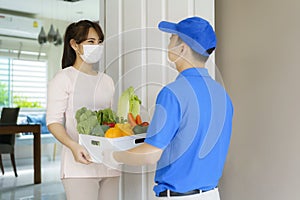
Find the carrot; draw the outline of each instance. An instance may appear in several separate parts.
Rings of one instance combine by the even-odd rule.
[[[143,122],[139,125],[144,126],[149,126],[149,122]]]
[[[128,113],[127,120],[129,124],[133,127],[137,125],[136,121],[132,113]]]
[[[140,115],[138,114],[136,117],[136,122],[138,125],[142,124],[142,120]]]

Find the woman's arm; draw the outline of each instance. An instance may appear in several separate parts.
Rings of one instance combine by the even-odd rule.
[[[52,123],[48,125],[48,127],[49,131],[54,135],[56,139],[71,150],[75,160],[80,163],[85,164],[89,164],[91,163],[91,159],[88,153],[84,147],[79,144],[71,138],[70,138],[65,129],[63,125],[59,123]]]
[[[75,161],[85,164],[91,163],[88,153],[84,147],[80,145],[70,137],[67,133],[65,128],[62,124],[64,120],[64,117],[67,106],[69,95],[70,88],[72,85],[71,81],[62,70],[55,75],[55,76],[48,84],[47,114],[46,116],[47,120],[47,126],[49,130],[59,142],[60,142],[71,150]]]

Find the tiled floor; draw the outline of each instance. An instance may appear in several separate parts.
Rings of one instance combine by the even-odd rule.
[[[0,171],[0,200],[65,200],[64,190],[61,182],[59,177],[60,163],[59,157],[54,161],[49,160],[49,158],[42,158],[42,184],[33,184],[33,160],[23,159],[16,161],[17,165],[17,169],[18,177],[15,177],[13,171],[11,167],[10,160],[4,160],[5,173],[3,176]]]

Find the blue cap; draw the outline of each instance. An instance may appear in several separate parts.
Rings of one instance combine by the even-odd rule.
[[[158,28],[162,31],[178,35],[189,47],[198,53],[204,56],[210,56],[207,52],[208,49],[215,48],[216,46],[217,41],[215,33],[212,27],[209,23],[209,22],[199,17],[192,17],[183,20],[178,23],[174,23],[165,21],[161,21],[158,26]]]

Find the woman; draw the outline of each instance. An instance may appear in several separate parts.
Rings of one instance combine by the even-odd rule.
[[[78,132],[76,129],[76,124],[75,115],[77,110],[83,107],[93,110],[97,110],[111,107],[114,93],[114,85],[113,81],[108,75],[98,72],[93,68],[93,64],[99,62],[102,56],[104,35],[100,27],[97,23],[86,20],[83,20],[76,23],[72,23],[67,27],[64,38],[64,48],[62,60],[62,68],[48,84],[47,117],[47,126],[50,131],[63,145],[61,160],[61,178],[66,194],[68,200],[80,200],[84,199],[93,200],[97,200],[118,199],[119,183],[120,172],[106,167],[102,164],[91,163],[88,153],[85,148],[78,143]]]

